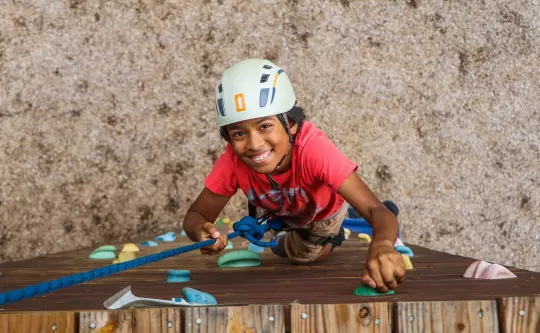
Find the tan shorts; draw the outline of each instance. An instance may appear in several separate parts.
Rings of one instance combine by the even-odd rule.
[[[296,231],[292,230],[292,231],[287,232],[279,242],[282,249],[281,254],[277,249],[276,254],[288,257],[291,262],[298,264],[305,264],[313,262],[318,259],[324,249],[324,245],[318,245],[304,240]],[[343,221],[347,214],[348,205],[345,201],[339,211],[329,218],[325,220],[311,222],[309,226],[306,228],[311,234],[324,237],[332,237],[338,234]]]

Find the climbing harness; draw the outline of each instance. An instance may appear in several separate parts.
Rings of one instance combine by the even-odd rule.
[[[104,277],[123,271],[191,251],[209,246],[215,243],[216,239],[210,239],[204,241],[158,253],[135,259],[127,262],[119,263],[57,279],[2,293],[0,293],[0,305],[11,303],[81,283]],[[257,219],[250,216],[245,217],[233,224],[233,228],[234,232],[228,234],[226,238],[231,239],[239,236],[244,237],[252,243],[261,247],[269,247],[273,248],[277,245],[277,241],[273,239],[269,242],[261,241],[265,233],[271,229],[276,223],[270,216],[265,215]]]

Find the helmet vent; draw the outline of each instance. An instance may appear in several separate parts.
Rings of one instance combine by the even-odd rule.
[[[263,74],[262,75],[260,79],[260,83],[264,83],[268,81],[268,79],[270,76],[270,74],[265,74],[267,73]]]
[[[272,66],[267,64],[262,67],[265,69],[272,69]]]
[[[265,107],[268,101],[269,92],[269,88],[262,88],[260,92],[260,107]]]

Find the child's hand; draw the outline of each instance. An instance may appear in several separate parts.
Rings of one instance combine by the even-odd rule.
[[[226,234],[222,235],[220,233],[214,225],[214,224],[210,222],[206,222],[198,231],[197,238],[197,242],[204,241],[208,239],[216,239],[216,241],[213,245],[205,247],[200,250],[202,254],[207,255],[213,255],[218,254],[226,247],[228,243],[228,239]]]
[[[364,271],[362,275],[362,283],[376,289],[377,289],[381,292],[385,293],[392,289],[396,289],[398,285],[404,281],[406,272],[405,264],[401,254],[397,251],[396,251],[391,243],[387,241],[377,242],[378,241],[372,242],[369,248]]]

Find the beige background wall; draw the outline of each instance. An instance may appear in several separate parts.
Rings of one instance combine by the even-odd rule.
[[[179,224],[187,208],[203,185],[203,179],[223,147],[213,123],[213,89],[223,69],[245,57],[266,57],[284,67],[292,79],[300,101],[312,121],[316,122],[346,154],[360,164],[359,173],[381,198],[395,200],[400,207],[404,241],[435,249],[540,271],[540,260],[536,255],[540,236],[539,145],[540,111],[540,7],[538,1],[425,1],[421,0],[367,1],[264,0],[258,1],[206,0],[163,1],[0,0],[0,261],[17,260],[54,252],[128,240],[137,233],[155,236]],[[238,218],[245,213],[244,201],[238,195],[228,208],[225,215]]]

